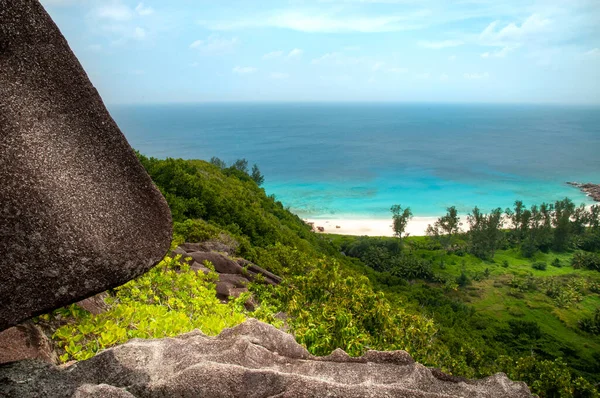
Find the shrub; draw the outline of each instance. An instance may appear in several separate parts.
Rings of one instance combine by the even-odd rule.
[[[578,327],[582,330],[589,333],[596,335],[600,335],[600,308],[595,310],[595,311],[593,316],[588,318],[581,319],[578,323]]]
[[[551,265],[558,268],[562,267],[562,266],[561,262],[559,258],[556,258],[552,261]]]
[[[533,268],[537,270],[541,270],[543,271],[547,269],[547,264],[544,262],[536,262],[532,264],[532,268]]]
[[[109,310],[96,316],[73,305],[56,311],[53,316],[62,318],[66,324],[56,330],[53,337],[65,352],[60,358],[64,362],[71,359],[82,360],[92,357],[99,350],[123,343],[132,338],[158,338],[177,335],[188,332],[196,328],[209,335],[217,335],[223,328],[235,326],[245,320],[243,303],[248,297],[241,297],[224,305],[216,298],[215,281],[217,277],[214,271],[205,276],[202,272],[197,273],[189,269],[189,265],[180,263],[178,257],[174,258],[165,257],[157,266],[142,276],[115,289],[115,295],[106,300],[109,305]]]
[[[460,276],[456,278],[456,284],[461,287],[464,287],[470,284],[471,282],[467,275],[466,275],[465,271],[462,271]]]
[[[343,349],[351,356],[362,355],[366,349],[390,350],[403,349],[422,358],[432,354],[428,349],[433,342],[436,331],[432,320],[419,315],[410,315],[400,307],[391,305],[383,293],[374,291],[367,277],[344,270],[334,259],[310,257],[302,253],[297,253],[304,268],[303,272],[286,278],[282,284],[276,287],[266,286],[253,286],[252,290],[260,301],[269,303],[289,315],[288,322],[298,342],[304,345],[313,355],[327,355],[337,348]],[[275,251],[288,251],[289,249],[276,246]]]
[[[577,269],[584,268],[592,270],[600,271],[600,255],[596,253],[576,252],[572,258],[572,266]]]

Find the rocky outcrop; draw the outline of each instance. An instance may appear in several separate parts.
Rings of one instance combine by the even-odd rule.
[[[42,329],[30,321],[28,321],[0,332],[0,364],[26,359],[39,359],[51,363],[58,363],[58,357],[54,351],[51,343],[42,330]]]
[[[38,0],[0,0],[0,275],[0,331],[33,316],[82,299],[126,282],[148,270],[161,259],[170,246],[171,218],[166,202],[154,185],[103,104],[101,99],[63,37]]]
[[[182,261],[187,261],[190,265],[190,269],[199,272],[208,273],[210,270],[205,266],[205,262],[210,262],[213,266],[218,276],[218,280],[216,285],[217,297],[225,301],[230,297],[238,297],[243,293],[248,291],[247,284],[252,281],[256,280],[257,276],[261,275],[261,281],[273,285],[281,283],[282,279],[278,276],[242,258],[233,258],[228,255],[233,253],[210,251],[210,248],[219,247],[225,247],[229,249],[236,246],[230,244],[226,246],[219,246],[218,242],[210,242],[192,243],[184,243],[171,252],[172,255],[181,255]],[[247,308],[251,308],[255,305],[251,298],[247,304]]]
[[[255,320],[250,320],[236,327],[224,330],[218,337],[208,337],[197,331],[179,337],[156,340],[135,340],[100,353],[91,359],[63,369],[38,362],[25,361],[0,367],[0,396],[17,397],[200,397],[208,398],[247,397],[404,397],[524,398],[532,396],[524,383],[511,381],[502,373],[480,380],[467,380],[449,376],[418,364],[404,351],[386,352],[369,351],[361,358],[349,358],[341,349],[326,357],[313,357],[288,334]]]
[[[586,183],[571,182],[567,182],[567,184],[575,187],[578,188],[588,196],[590,197],[594,200],[600,202],[600,184]]]

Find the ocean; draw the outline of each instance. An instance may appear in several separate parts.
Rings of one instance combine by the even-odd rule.
[[[209,159],[215,156],[229,163],[241,158],[257,164],[265,177],[264,189],[301,217],[317,219],[322,218],[390,218],[389,208],[394,204],[409,206],[415,216],[436,216],[444,214],[446,207],[454,205],[464,215],[476,206],[485,211],[498,207],[511,207],[517,198],[530,205],[569,197],[577,203],[591,204],[592,200],[564,182],[569,181],[600,183],[600,107],[544,105],[330,103],[219,103],[212,104],[128,105],[108,106],[111,113],[132,146],[145,155],[161,158]]]

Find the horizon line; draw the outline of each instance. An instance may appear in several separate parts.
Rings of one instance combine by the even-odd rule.
[[[392,100],[208,100],[204,101],[200,100],[198,101],[148,102],[125,102],[121,103],[115,102],[112,103],[106,102],[105,106],[134,106],[171,105],[200,105],[223,104],[346,104],[350,105],[355,104],[373,104],[396,105],[502,105],[553,106],[576,107],[600,107],[600,103],[574,103],[552,102],[510,102],[476,101],[457,101],[453,102],[447,101],[414,101]]]

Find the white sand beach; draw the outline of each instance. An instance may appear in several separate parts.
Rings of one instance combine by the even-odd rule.
[[[314,228],[316,232],[348,235],[369,236],[393,236],[391,216],[389,219],[306,219],[305,221],[309,223],[314,223]],[[437,217],[413,217],[408,224],[405,232],[410,234],[410,236],[424,236],[428,224],[432,224],[436,221]],[[322,227],[324,231],[319,231],[317,227]]]

